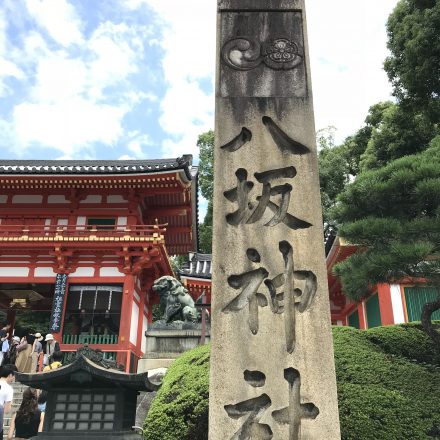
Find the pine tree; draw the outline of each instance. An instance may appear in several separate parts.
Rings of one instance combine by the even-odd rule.
[[[339,197],[339,202],[332,213],[341,226],[338,233],[350,242],[359,246],[359,251],[335,267],[335,271],[341,278],[344,292],[352,299],[359,300],[368,294],[370,286],[383,282],[397,282],[407,276],[423,282],[438,289],[439,296],[435,302],[426,304],[421,317],[424,328],[440,347],[440,335],[432,325],[431,316],[433,312],[440,309],[440,136],[437,136],[424,152],[398,159],[379,169],[361,173],[357,178]]]

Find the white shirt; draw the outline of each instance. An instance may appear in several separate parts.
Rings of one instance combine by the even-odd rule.
[[[5,380],[0,380],[0,387],[1,385],[0,394],[0,405],[3,405],[2,406],[7,402],[12,402],[13,398],[13,390],[12,386],[8,384]]]

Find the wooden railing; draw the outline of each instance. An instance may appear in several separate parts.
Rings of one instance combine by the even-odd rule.
[[[65,344],[118,344],[118,335],[81,335],[63,334],[62,339],[62,343]]]
[[[115,226],[99,226],[75,225],[71,226],[67,225],[4,225],[0,224],[0,241],[128,241],[132,240],[137,241],[144,241],[163,240],[167,224],[145,225]]]

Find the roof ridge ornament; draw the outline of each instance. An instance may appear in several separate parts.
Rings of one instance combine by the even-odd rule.
[[[114,369],[122,371],[125,369],[121,364],[117,364],[117,361],[109,360],[104,358],[104,352],[99,349],[92,349],[86,342],[82,347],[78,348],[78,349],[73,355],[69,363],[72,363],[78,359],[84,357],[90,360],[99,366],[103,367],[107,369]]]

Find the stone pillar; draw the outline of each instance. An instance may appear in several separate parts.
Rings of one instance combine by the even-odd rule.
[[[249,439],[330,440],[340,439],[336,386],[325,261],[311,84],[304,0],[218,0],[218,40],[216,92],[213,303],[209,440]]]

